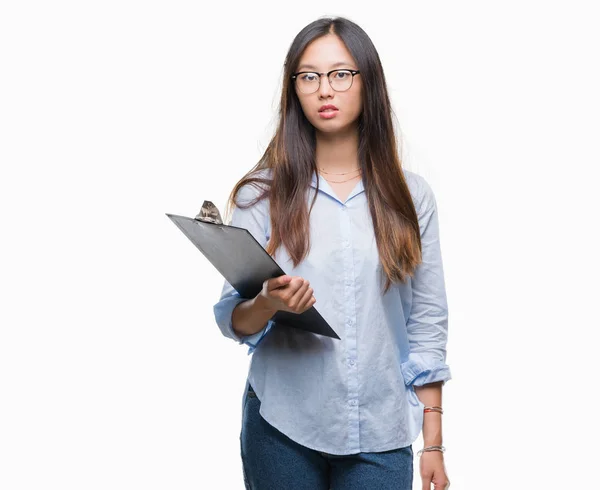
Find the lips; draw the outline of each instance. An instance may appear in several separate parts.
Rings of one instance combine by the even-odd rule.
[[[331,104],[326,104],[328,105],[323,105],[319,110],[319,112],[326,112],[337,111],[338,109],[337,107]]]

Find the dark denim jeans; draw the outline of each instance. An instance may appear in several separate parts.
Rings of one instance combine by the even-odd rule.
[[[265,421],[259,413],[260,401],[250,385],[244,401],[242,427],[240,437],[242,462],[246,489],[253,490],[377,490],[411,490],[413,479],[413,454],[412,445],[402,448],[381,452],[361,453],[349,455],[333,455],[310,449],[295,442]]]

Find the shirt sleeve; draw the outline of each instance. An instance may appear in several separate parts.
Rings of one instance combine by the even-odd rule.
[[[422,198],[417,209],[421,236],[422,252],[422,262],[417,266],[412,282],[412,305],[407,325],[407,332],[410,350],[408,360],[402,363],[402,372],[406,385],[421,386],[425,384],[442,381],[442,384],[451,379],[450,367],[446,364],[446,348],[448,328],[448,311],[439,234],[438,212],[435,197],[429,184],[421,177]]]
[[[243,298],[231,285],[228,281],[224,280],[219,300],[213,307],[215,320],[223,335],[234,340],[239,344],[244,344],[249,347],[248,355],[252,354],[262,340],[272,327],[275,321],[269,320],[259,332],[248,336],[238,336],[232,328],[232,314],[234,309],[238,304],[252,298]],[[268,240],[267,234],[269,217],[268,210],[268,199],[264,199],[245,209],[234,207],[232,214],[230,225],[247,229],[264,249]],[[261,191],[252,185],[246,184],[238,193],[238,201],[244,205],[255,199]]]

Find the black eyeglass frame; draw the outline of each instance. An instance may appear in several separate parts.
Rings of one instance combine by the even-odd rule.
[[[328,80],[332,89],[339,92],[344,92],[348,90],[352,87],[353,82],[355,74],[360,74],[360,70],[345,69],[340,68],[328,71],[327,73],[322,73],[311,71],[305,71],[294,73],[291,77],[294,81],[298,75],[309,73],[318,75],[319,84],[317,88],[313,93],[317,92],[320,89],[321,79],[323,75],[327,75]],[[349,88],[341,91],[334,89],[329,78],[333,72],[338,72],[343,71],[350,72],[352,76],[352,82]]]

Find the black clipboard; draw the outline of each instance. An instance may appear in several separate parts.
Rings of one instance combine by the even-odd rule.
[[[243,298],[253,298],[262,290],[262,286],[265,280],[286,274],[249,231],[244,228],[177,215],[165,213],[174,223],[202,253],[239,294]],[[318,311],[313,306],[302,313],[298,314],[280,310],[271,318],[276,324],[290,327],[337,339],[341,339]]]

